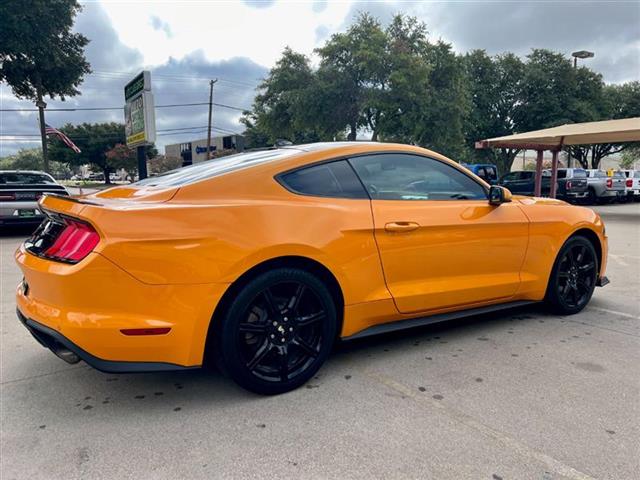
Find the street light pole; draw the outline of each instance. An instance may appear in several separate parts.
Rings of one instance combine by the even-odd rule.
[[[592,58],[595,56],[594,52],[583,50],[579,50],[581,51],[576,51],[571,54],[574,60],[573,65],[575,71],[577,68],[577,59],[579,58],[584,59],[588,58]],[[567,167],[570,168],[572,167],[571,155],[569,151],[567,151]]]
[[[577,59],[580,58],[582,59],[591,58],[595,56],[594,52],[583,50],[579,51],[576,51],[571,54],[574,59],[574,69],[577,68]]]
[[[37,90],[37,98],[36,105],[39,111],[39,122],[41,137],[42,146],[43,168],[46,173],[49,173],[48,148],[47,143],[47,139],[45,125],[45,121],[44,110],[47,105],[43,100],[41,90],[39,87]]]

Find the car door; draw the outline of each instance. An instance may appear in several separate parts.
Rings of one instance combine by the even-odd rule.
[[[400,312],[408,313],[485,303],[500,299],[507,299],[515,294],[520,282],[520,270],[528,244],[528,220],[515,202],[494,206],[488,204],[486,188],[464,172],[442,161],[417,155],[400,153],[386,153],[356,157],[349,160],[370,194],[374,224],[374,230],[387,285]]]

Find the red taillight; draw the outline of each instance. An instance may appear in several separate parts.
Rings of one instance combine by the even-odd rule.
[[[608,188],[612,188],[613,182],[611,178],[607,178],[606,183],[606,187]]]
[[[631,179],[627,179],[626,182],[626,187],[632,187],[633,183],[633,180]]]
[[[572,183],[571,181],[567,181],[566,184],[566,189],[571,189],[572,187]]]
[[[67,218],[64,218],[65,227],[51,246],[44,251],[43,255],[50,258],[66,261],[77,262],[86,257],[95,247],[99,241],[99,235],[91,225]]]
[[[16,198],[15,193],[0,193],[0,201],[14,201]]]

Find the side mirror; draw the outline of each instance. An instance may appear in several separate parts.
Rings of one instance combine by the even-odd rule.
[[[492,205],[499,205],[503,203],[507,203],[512,201],[512,194],[507,188],[500,186],[494,185],[490,187],[489,194],[489,203]]]

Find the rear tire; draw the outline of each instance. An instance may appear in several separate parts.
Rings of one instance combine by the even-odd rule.
[[[588,190],[587,203],[591,205],[596,205],[598,202],[598,198],[593,188],[589,188]]]
[[[568,239],[560,250],[555,261],[549,281],[545,301],[555,313],[566,315],[578,313],[587,305],[592,296],[596,283],[599,268],[597,255],[593,244],[585,237],[578,235]]]
[[[216,352],[225,372],[240,386],[258,394],[271,395],[283,393],[297,388],[312,378],[327,358],[332,348],[336,335],[337,322],[336,307],[328,288],[317,277],[306,271],[293,268],[278,268],[258,275],[243,287],[232,301],[223,316],[217,332]]]

